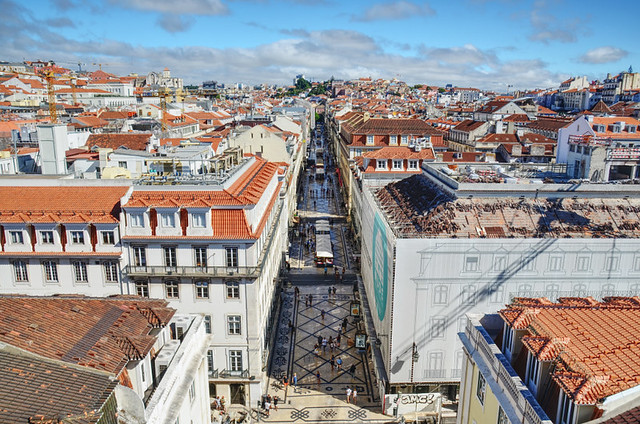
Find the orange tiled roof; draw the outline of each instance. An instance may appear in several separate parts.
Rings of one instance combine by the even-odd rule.
[[[87,298],[75,296],[42,298],[17,296],[0,296],[0,341],[46,357],[105,371],[118,375],[130,360],[142,359],[152,349],[156,337],[149,334],[152,328],[166,325],[176,311],[168,307],[168,302],[134,297],[130,298]]]
[[[365,152],[362,156],[366,158],[379,159],[422,159],[431,160],[435,159],[432,149],[423,149],[418,152],[405,146],[389,146],[376,150]]]
[[[115,150],[121,147],[125,147],[131,150],[145,151],[152,135],[151,133],[106,133],[104,134],[91,134],[87,140],[86,145],[89,149],[95,146],[102,148],[110,148]]]
[[[562,298],[558,303],[520,304],[518,298],[504,310],[500,311],[500,315],[515,328],[528,328],[531,335],[523,337],[523,344],[540,360],[547,361],[556,360],[558,367],[551,377],[576,404],[595,404],[601,399],[628,389],[640,384],[640,337],[640,297],[624,298],[611,297],[599,302],[592,298]]]
[[[0,196],[3,200],[0,204],[0,222],[7,223],[52,223],[56,222],[69,223],[76,222],[99,223],[116,223],[119,211],[119,200],[129,188],[124,186],[116,187],[16,187],[0,187]]]

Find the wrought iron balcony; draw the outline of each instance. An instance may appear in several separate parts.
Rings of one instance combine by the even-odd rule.
[[[236,371],[229,370],[225,369],[221,370],[216,369],[212,371],[209,371],[208,375],[210,379],[227,378],[233,378],[237,379],[240,378],[245,379],[249,379],[249,371],[248,369]]]
[[[200,267],[196,266],[179,266],[175,267],[159,266],[137,266],[129,265],[124,268],[124,274],[130,277],[152,277],[156,276],[163,277],[167,276],[184,277],[241,277],[252,278],[259,276],[259,267],[237,267],[215,266]]]

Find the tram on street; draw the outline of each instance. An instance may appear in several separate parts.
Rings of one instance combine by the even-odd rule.
[[[315,241],[316,239],[314,263],[318,267],[333,266],[333,260],[334,260],[331,240],[329,220],[317,220],[315,224]]]

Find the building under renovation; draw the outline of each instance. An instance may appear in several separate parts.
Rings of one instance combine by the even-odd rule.
[[[636,295],[640,293],[640,244],[640,189],[634,185],[550,183],[551,177],[531,179],[516,178],[514,173],[489,165],[449,169],[440,164],[423,165],[423,173],[381,187],[363,190],[362,221],[362,275],[375,326],[375,344],[380,346],[383,364],[377,364],[379,379],[388,383],[379,385],[385,394],[416,393],[439,389],[453,399],[460,379],[464,356],[457,333],[465,330],[465,313],[486,313],[500,309],[514,297],[546,297],[552,300],[562,296],[587,296]]]

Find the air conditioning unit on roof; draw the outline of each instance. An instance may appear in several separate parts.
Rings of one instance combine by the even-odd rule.
[[[155,364],[156,376],[160,376],[168,368],[176,353],[180,345],[180,341],[176,340],[170,340],[165,344],[155,358]]]

